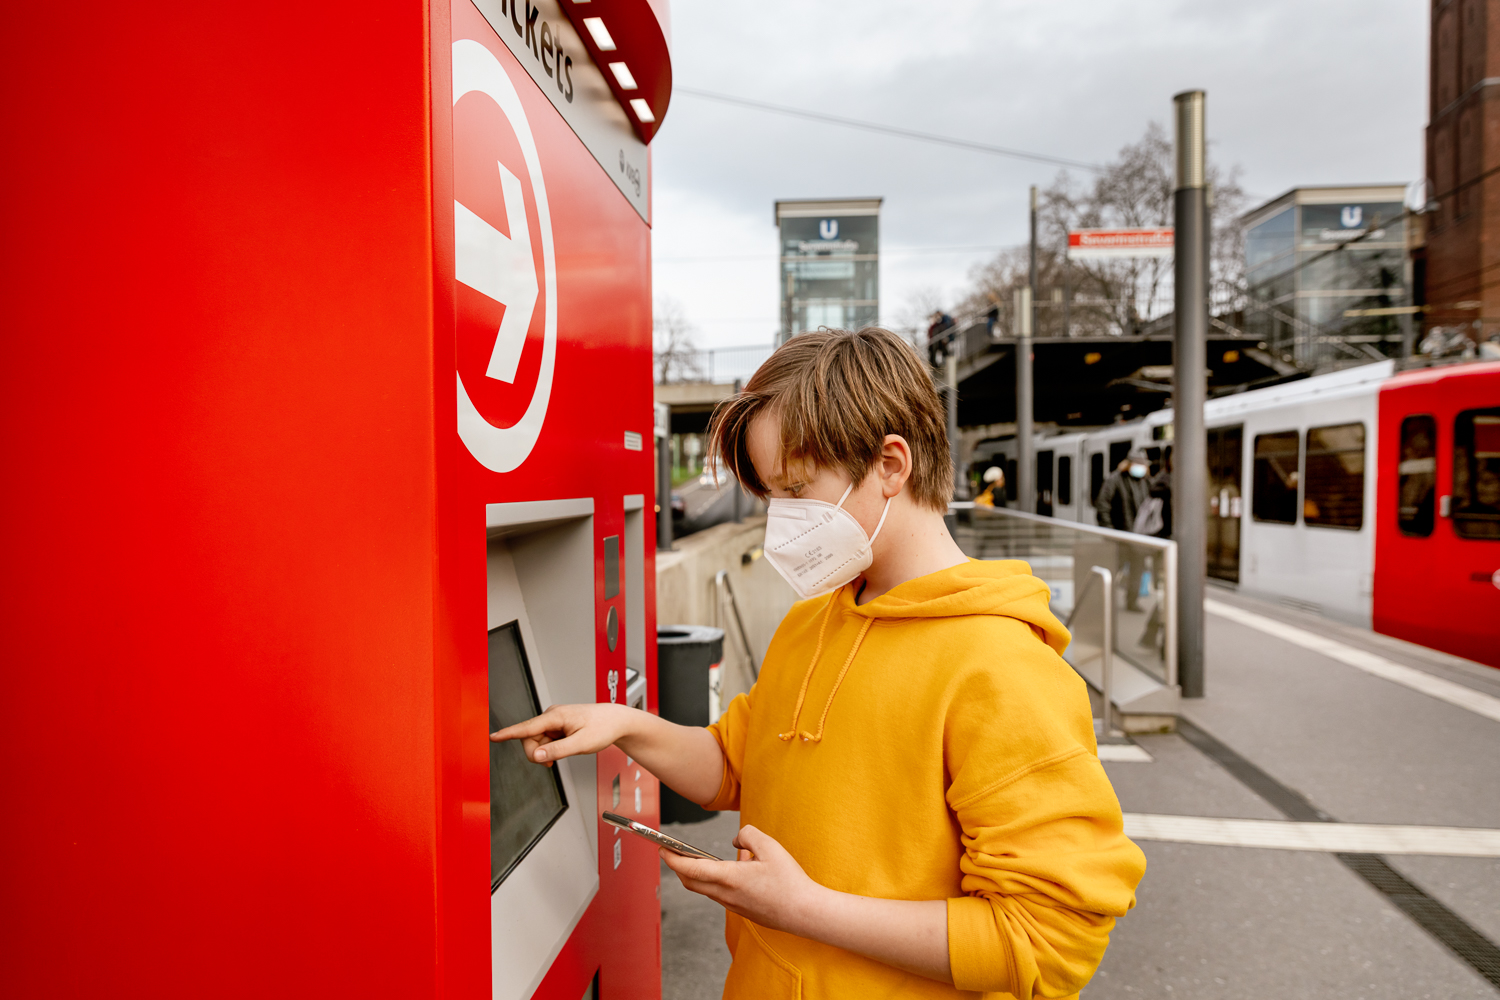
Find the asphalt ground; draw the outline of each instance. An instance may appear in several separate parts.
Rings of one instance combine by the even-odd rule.
[[[1500,829],[1500,723],[1212,613],[1207,618],[1207,698],[1185,702],[1183,717],[1205,736],[1198,746],[1179,734],[1135,737],[1152,762],[1105,763],[1126,813],[1285,821],[1288,801],[1341,822]],[[1240,998],[1497,998],[1500,991],[1466,960],[1409,912],[1357,871],[1369,856],[1139,840],[1150,864],[1134,909],[1118,923],[1103,964],[1084,994],[1090,1000],[1149,997]],[[1496,858],[1389,854],[1370,862],[1408,884],[1427,908],[1456,917],[1491,953],[1500,938],[1500,859]],[[728,962],[720,907],[685,890],[663,869],[663,1000],[706,1000],[719,996]],[[1212,599],[1285,622],[1491,695],[1500,695],[1500,671],[1215,588]],[[728,813],[674,834],[709,848],[728,847],[738,816]],[[1239,777],[1202,748],[1206,744],[1245,762]]]

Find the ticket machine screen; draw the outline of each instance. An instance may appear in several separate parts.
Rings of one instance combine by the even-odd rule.
[[[557,770],[527,761],[520,740],[490,744],[492,892],[568,807]],[[541,709],[517,621],[489,631],[488,671],[489,685],[489,724],[492,732],[538,715]]]

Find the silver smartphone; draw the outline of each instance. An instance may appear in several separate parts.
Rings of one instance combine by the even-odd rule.
[[[636,834],[658,845],[681,855],[712,860],[724,860],[710,853],[680,841],[646,825],[605,810],[601,817],[609,824]]]

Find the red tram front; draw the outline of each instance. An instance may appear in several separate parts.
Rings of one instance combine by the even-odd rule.
[[[1412,370],[1387,380],[1380,389],[1373,622],[1375,630],[1500,668],[1500,362]]]

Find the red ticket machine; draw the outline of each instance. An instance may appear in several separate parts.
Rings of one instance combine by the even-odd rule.
[[[0,795],[5,803],[0,996],[658,998],[660,991],[658,860],[650,845],[599,823],[604,808],[656,821],[656,782],[615,751],[544,770],[485,735],[554,701],[620,701],[655,710],[649,143],[671,96],[664,0],[436,0],[431,4],[100,5],[15,5],[4,14],[7,138],[3,288],[9,322],[0,385],[5,462]]]

